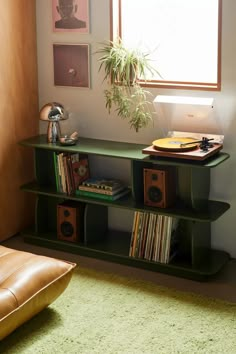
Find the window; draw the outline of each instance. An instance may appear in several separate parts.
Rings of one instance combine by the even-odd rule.
[[[220,75],[221,31],[222,0],[134,0],[111,0],[111,5],[112,23],[111,27],[113,40],[118,37],[121,37],[124,44],[129,47],[138,47],[149,53],[153,64],[161,75],[154,77],[148,79],[147,86],[202,89],[211,90],[220,90]]]

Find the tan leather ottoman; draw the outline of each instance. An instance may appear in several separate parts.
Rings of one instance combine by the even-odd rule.
[[[1,246],[0,247],[0,341],[22,324],[31,318],[54,301],[66,288],[70,281],[73,269],[75,268],[76,264],[48,257],[36,255],[31,253],[19,251]]]

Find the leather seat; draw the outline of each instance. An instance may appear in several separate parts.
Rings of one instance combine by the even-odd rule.
[[[76,264],[48,257],[37,255],[0,246],[0,341],[22,324],[31,318],[49,305],[65,290],[69,283]]]

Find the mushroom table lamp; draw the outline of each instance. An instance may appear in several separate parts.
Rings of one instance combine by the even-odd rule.
[[[63,105],[57,102],[51,102],[46,104],[41,108],[40,113],[40,120],[48,121],[47,137],[47,141],[50,143],[56,143],[56,142],[59,138],[61,134],[60,129],[59,121],[68,119],[69,116]]]

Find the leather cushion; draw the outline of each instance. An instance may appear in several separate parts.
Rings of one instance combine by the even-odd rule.
[[[71,278],[73,269],[75,268],[76,264],[48,257],[37,255],[0,246],[0,340],[4,338],[22,324],[31,318],[54,301],[66,288]]]

